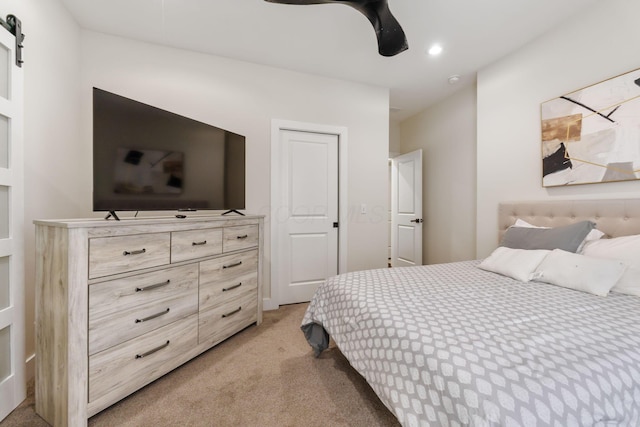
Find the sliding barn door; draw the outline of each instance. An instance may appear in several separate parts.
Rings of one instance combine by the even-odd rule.
[[[0,420],[4,418],[26,397],[25,376],[24,271],[23,181],[22,103],[22,68],[16,66],[15,37],[9,32],[0,27]]]

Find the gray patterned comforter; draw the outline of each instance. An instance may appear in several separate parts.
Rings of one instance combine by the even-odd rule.
[[[304,316],[302,328],[308,338],[322,336],[325,329],[351,364],[368,382],[379,397],[404,426],[640,426],[640,298],[618,294],[602,297],[537,282],[523,283],[476,268],[478,260],[418,267],[371,270],[344,274],[329,279],[319,287]]]

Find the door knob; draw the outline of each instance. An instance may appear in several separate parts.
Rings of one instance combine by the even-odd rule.
[[[410,222],[414,222],[418,224],[419,223],[423,223],[423,219],[412,219],[414,220],[410,220]]]

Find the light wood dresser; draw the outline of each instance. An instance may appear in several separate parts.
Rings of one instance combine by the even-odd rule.
[[[53,426],[86,426],[88,418],[250,325],[262,322],[263,216],[194,216],[187,218],[141,218],[121,220],[56,220],[36,221],[36,412]]]

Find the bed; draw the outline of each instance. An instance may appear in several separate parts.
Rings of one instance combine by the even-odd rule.
[[[503,243],[517,231],[536,238],[589,222],[604,235],[582,241],[574,250],[500,247],[486,259],[425,266],[360,271],[334,276],[318,288],[300,325],[317,357],[329,344],[329,336],[403,426],[640,426],[640,296],[632,294],[639,288],[638,274],[640,266],[640,200],[555,201],[504,203],[499,206],[499,239]],[[508,252],[506,262],[498,265],[507,269],[530,270],[527,281],[514,274],[495,273],[490,262],[498,252]],[[527,227],[511,227],[518,220],[527,222]],[[618,287],[626,278],[630,288]]]

